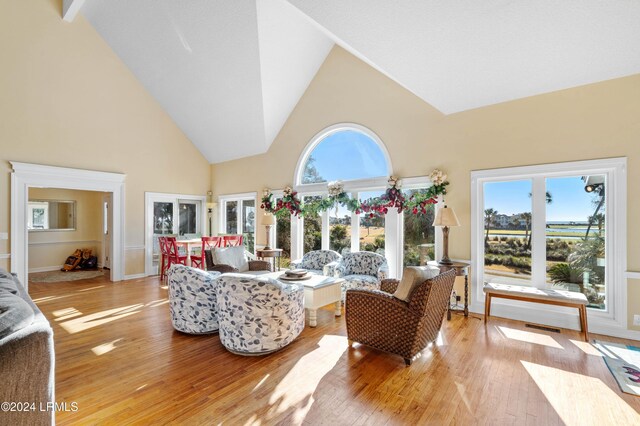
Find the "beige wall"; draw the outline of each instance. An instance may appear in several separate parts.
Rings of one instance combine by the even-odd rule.
[[[447,200],[456,211],[463,226],[451,231],[450,255],[455,258],[470,258],[470,171],[483,169],[622,156],[628,157],[628,270],[640,271],[640,224],[635,218],[640,217],[640,202],[636,196],[640,190],[640,75],[633,76],[505,103],[445,116],[394,82],[337,46],[330,54],[266,154],[212,166],[212,188],[215,195],[261,190],[265,187],[280,188],[292,183],[296,163],[304,147],[315,134],[324,128],[339,122],[353,122],[366,126],[378,134],[387,146],[395,174],[401,177],[425,175],[436,167],[448,172],[451,183]],[[640,312],[640,303],[638,281],[629,280],[629,317]],[[263,232],[258,232],[258,242],[263,242]]]
[[[61,0],[29,0],[25,1],[2,1],[3,11],[0,15],[0,51],[3,55],[0,70],[0,148],[0,197],[5,200],[0,205],[0,232],[10,232],[10,160],[126,174],[125,267],[125,274],[144,273],[144,191],[205,195],[209,188],[210,167],[208,163],[170,118],[81,15],[69,24],[61,20]],[[0,240],[0,255],[6,255],[10,249],[9,240]],[[9,267],[8,259],[0,259],[0,266]]]
[[[29,188],[29,200],[55,200],[76,201],[76,229],[72,231],[32,231],[28,233],[29,267],[29,272],[48,269],[57,269],[61,268],[65,260],[75,249],[90,248],[101,263],[102,247],[102,235],[103,213],[102,209],[103,197],[106,193],[99,192],[43,188]]]

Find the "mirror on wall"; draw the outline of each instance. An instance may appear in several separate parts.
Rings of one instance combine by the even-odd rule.
[[[29,231],[67,231],[76,229],[76,201],[48,200],[30,200],[28,203],[28,208],[27,227]]]

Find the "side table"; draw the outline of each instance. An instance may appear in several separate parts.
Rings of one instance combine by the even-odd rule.
[[[269,250],[259,249],[256,250],[256,256],[262,260],[266,258],[273,258],[273,271],[276,271],[276,258],[277,260],[278,267],[277,271],[279,271],[281,265],[280,260],[282,255],[283,249],[274,248]]]
[[[444,264],[440,264],[436,261],[429,261],[427,265],[439,267],[441,273],[443,273],[453,269],[456,271],[456,276],[464,276],[465,283],[464,284],[464,310],[455,309],[451,309],[449,302],[449,308],[447,311],[447,319],[450,320],[452,311],[459,311],[463,312],[465,317],[468,317],[469,312],[468,307],[468,280],[469,274],[470,262],[459,262],[455,261],[448,265]]]

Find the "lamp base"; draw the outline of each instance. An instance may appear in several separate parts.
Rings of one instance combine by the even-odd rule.
[[[444,258],[439,261],[438,262],[439,265],[445,265],[449,266],[453,264],[453,262],[448,258]]]
[[[269,251],[267,250],[271,250],[273,249],[269,246],[264,246],[262,250]]]

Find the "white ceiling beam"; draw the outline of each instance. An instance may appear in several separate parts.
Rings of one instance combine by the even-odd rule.
[[[63,0],[63,20],[67,22],[72,22],[80,10],[85,1],[86,0]]]

